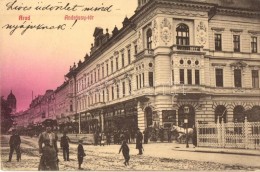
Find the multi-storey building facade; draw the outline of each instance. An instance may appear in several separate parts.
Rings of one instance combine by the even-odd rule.
[[[102,130],[113,127],[118,128],[146,128],[152,125],[162,125],[166,126],[173,123],[180,125],[184,123],[184,119],[188,117],[188,126],[192,127],[196,121],[214,122],[219,118],[227,122],[243,120],[244,110],[252,108],[259,108],[260,102],[259,76],[260,64],[260,11],[254,6],[252,1],[245,1],[241,0],[236,2],[219,0],[204,1],[150,0],[139,0],[138,7],[135,13],[130,19],[126,18],[123,22],[123,26],[119,31],[116,27],[110,35],[107,29],[105,34],[102,28],[96,28],[94,32],[94,42],[92,46],[90,56],[86,56],[84,62],[79,62],[77,67],[74,66],[66,76],[69,78],[74,97],[76,116],[80,115],[81,124],[90,132],[98,127]]]
[[[64,124],[71,121],[70,120],[71,115],[75,114],[75,112],[73,106],[73,96],[69,91],[69,83],[70,82],[66,81],[54,91],[55,103],[55,115],[54,115],[56,118],[58,123],[61,124],[63,123]]]

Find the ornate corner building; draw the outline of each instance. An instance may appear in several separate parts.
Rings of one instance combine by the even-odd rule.
[[[258,1],[250,0],[206,0],[139,0],[137,8],[133,16],[124,20],[122,29],[115,27],[111,35],[106,28],[105,34],[102,28],[96,27],[90,55],[86,55],[83,62],[79,61],[78,66],[74,65],[66,76],[69,80],[69,93],[73,99],[73,108],[75,112],[75,120],[80,120],[82,130],[90,133],[99,128],[103,131],[109,129],[117,129],[126,128],[131,130],[138,127],[142,130],[150,126],[162,126],[166,127],[173,124],[182,125],[186,116],[188,120],[188,126],[192,127],[198,121],[216,122],[219,117],[225,122],[241,121],[245,110],[253,108],[260,108],[259,74],[260,66],[260,5]]]

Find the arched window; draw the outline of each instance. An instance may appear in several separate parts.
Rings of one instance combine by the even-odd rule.
[[[218,105],[215,110],[215,121],[216,123],[219,117],[219,122],[224,121],[225,124],[227,122],[226,118],[227,114],[226,116],[227,112],[226,107],[222,105]]]
[[[183,24],[179,24],[177,28],[176,29],[177,34],[176,39],[176,44],[179,45],[189,45],[189,27],[187,25]]]
[[[260,106],[253,106],[252,109],[251,109],[247,111],[246,112],[247,118],[249,122],[260,122]]]
[[[234,122],[244,122],[245,117],[244,112],[244,107],[240,105],[238,106],[236,106],[233,111],[233,116]]]
[[[149,28],[146,34],[147,42],[147,49],[150,50],[152,49],[152,30],[150,29]]]
[[[148,106],[145,110],[146,125],[146,128],[150,127],[153,123],[152,114],[152,109],[149,107]]]

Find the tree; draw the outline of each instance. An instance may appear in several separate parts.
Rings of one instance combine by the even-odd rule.
[[[11,110],[12,111],[7,102],[2,96],[1,99],[1,114],[0,112],[1,118],[1,133],[5,133],[12,127],[13,121],[11,114]]]

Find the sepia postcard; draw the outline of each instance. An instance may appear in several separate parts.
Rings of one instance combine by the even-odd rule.
[[[259,159],[260,153],[260,0],[0,0],[0,48],[1,142],[1,171],[7,171],[260,171]]]

